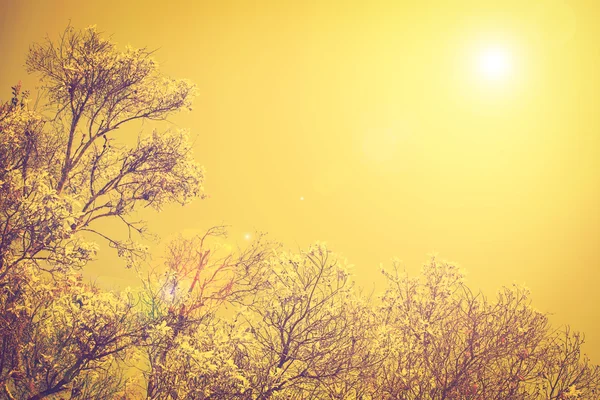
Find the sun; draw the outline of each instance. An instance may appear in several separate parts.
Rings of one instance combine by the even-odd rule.
[[[512,73],[512,59],[510,54],[506,49],[499,47],[489,47],[484,49],[478,54],[476,66],[479,74],[487,80],[494,81],[504,80]]]

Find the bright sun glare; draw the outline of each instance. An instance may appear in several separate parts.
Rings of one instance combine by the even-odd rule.
[[[478,55],[477,64],[479,72],[482,76],[488,80],[501,80],[506,78],[511,73],[512,65],[510,54],[505,49],[499,48],[486,48]]]

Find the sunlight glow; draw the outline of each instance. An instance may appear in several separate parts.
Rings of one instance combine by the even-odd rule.
[[[512,67],[512,61],[509,53],[505,49],[499,48],[487,48],[480,53],[477,60],[477,66],[480,74],[488,80],[495,80],[493,81],[504,79],[511,73]]]

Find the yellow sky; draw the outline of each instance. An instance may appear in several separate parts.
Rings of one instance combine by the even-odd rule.
[[[587,334],[589,354],[599,363],[600,359],[600,178],[600,1],[480,1],[341,2],[117,1],[92,2],[0,0],[0,98],[7,99],[12,85],[21,79],[31,89],[36,81],[25,75],[23,64],[28,46],[48,34],[54,38],[70,21],[76,28],[95,24],[121,45],[158,47],[157,58],[166,74],[195,81],[200,91],[193,112],[172,119],[176,125],[189,128],[196,137],[195,153],[207,171],[206,189],[212,198],[147,216],[151,228],[165,238],[180,232],[195,232],[221,222],[232,224],[232,240],[244,241],[244,234],[258,229],[294,248],[321,239],[354,263],[358,282],[365,286],[382,288],[378,265],[396,255],[415,273],[430,252],[458,263],[468,271],[470,284],[492,296],[498,287],[516,282],[530,286],[536,308],[554,313],[554,323],[568,323]],[[478,66],[485,51],[500,51],[509,67],[504,77],[487,80]],[[96,266],[100,280],[121,282],[126,274],[113,261]]]

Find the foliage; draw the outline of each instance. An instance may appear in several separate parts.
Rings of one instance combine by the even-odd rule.
[[[275,245],[264,241],[262,235],[247,248],[234,252],[220,240],[226,236],[225,227],[213,227],[203,235],[188,239],[180,238],[169,245],[164,270],[154,270],[143,279],[142,305],[141,309],[151,327],[145,338],[142,355],[148,367],[144,374],[146,381],[143,395],[150,399],[183,398],[206,398],[245,393],[248,383],[239,364],[234,361],[242,356],[242,349],[248,345],[249,335],[221,316],[219,312],[223,306],[238,301],[249,293],[254,294],[263,283],[258,267]]]
[[[251,353],[245,359],[244,370],[250,372],[249,380],[255,398],[342,397],[358,397],[360,386],[355,378],[360,375],[361,371],[374,363],[367,350],[370,329],[373,324],[370,312],[365,301],[356,295],[345,261],[331,253],[324,244],[317,243],[307,251],[296,254],[283,252],[275,254],[266,261],[264,266],[270,271],[265,281],[265,286],[246,300],[247,309],[240,312],[240,317],[253,339]]]
[[[99,246],[89,240],[91,233],[110,244],[131,265],[145,255],[146,249],[135,241],[134,233],[144,234],[146,226],[129,218],[138,206],[148,205],[158,209],[171,202],[183,204],[202,195],[203,170],[193,158],[186,131],[153,132],[150,136],[142,136],[131,146],[132,140],[118,135],[118,130],[137,120],[160,120],[190,106],[194,87],[187,82],[163,77],[146,49],[120,51],[92,27],[81,31],[68,27],[56,43],[50,40],[31,47],[26,64],[29,72],[38,74],[48,103],[43,114],[29,109],[26,91],[22,94],[20,84],[13,87],[12,100],[0,106],[0,285],[3,314],[1,327],[0,382],[7,398],[41,398],[71,390],[72,396],[107,397],[111,387],[122,386],[115,360],[125,360],[140,331],[133,305],[119,296],[75,285],[72,281],[74,271],[81,269],[95,256]],[[126,240],[109,235],[100,228],[96,221],[112,218],[127,226]],[[95,382],[102,375],[108,384]],[[72,308],[79,301],[80,309]]]
[[[348,263],[319,242],[304,251],[288,252],[261,236],[244,248],[233,249],[226,240],[226,227],[216,226],[200,236],[176,239],[167,248],[164,265],[151,268],[138,262],[148,250],[136,240],[147,231],[144,224],[131,219],[137,209],[147,206],[158,209],[169,203],[185,204],[203,193],[203,170],[192,156],[187,132],[168,130],[134,138],[124,129],[136,120],[163,120],[179,110],[190,108],[193,86],[185,81],[163,77],[147,49],[120,51],[92,27],[81,31],[68,27],[58,40],[33,45],[26,62],[28,70],[39,75],[48,105],[43,113],[29,108],[27,94],[16,84],[10,101],[0,105],[0,398],[21,399],[515,399],[598,399],[600,369],[580,353],[585,337],[567,328],[552,329],[547,316],[532,307],[525,287],[503,288],[493,300],[470,290],[457,266],[431,258],[418,277],[410,277],[396,264],[384,274],[389,285],[376,301],[355,287]],[[101,248],[89,239],[95,236],[115,249],[139,274],[140,286],[117,293],[86,283],[79,273]],[[110,218],[125,227],[125,239],[106,232],[98,222]]]
[[[0,296],[2,307],[2,362],[5,394],[10,398],[42,399],[56,393],[69,392],[71,398],[89,398],[90,392],[114,396],[121,391],[122,373],[118,363],[129,358],[137,337],[141,332],[136,320],[133,299],[128,293],[116,294],[103,291],[84,283],[79,275],[67,274],[56,281],[49,281],[38,276],[34,268],[23,268],[18,276],[11,280],[11,285],[3,287]]]
[[[93,255],[89,244],[83,244],[76,233],[91,232],[106,240],[131,262],[133,257],[145,252],[131,240],[131,232],[144,233],[145,226],[129,219],[129,215],[140,204],[158,209],[170,202],[184,203],[202,194],[203,170],[192,157],[186,131],[153,132],[150,136],[140,137],[134,145],[126,147],[124,138],[118,139],[118,130],[134,120],[159,120],[191,105],[193,86],[185,81],[164,78],[147,49],[119,51],[93,28],[78,32],[69,26],[56,43],[51,40],[31,47],[26,64],[29,72],[38,74],[48,99],[48,110],[43,116],[27,108],[26,96],[20,94],[20,86],[13,87],[13,99],[0,109],[0,128],[3,134],[0,149],[0,188],[2,192],[0,229],[3,233],[1,242],[0,277],[21,262],[27,260],[47,269],[82,267]],[[93,223],[109,216],[127,225],[130,240],[118,240],[100,232]]]
[[[377,385],[383,398],[404,399],[453,399],[563,399],[576,393],[583,398],[595,398],[600,380],[600,369],[590,366],[588,360],[579,355],[583,337],[568,331],[554,331],[550,329],[547,316],[534,309],[530,303],[528,290],[517,286],[501,289],[495,301],[489,301],[481,293],[475,294],[464,284],[464,275],[455,265],[437,261],[434,257],[424,268],[420,279],[401,274],[396,264],[393,273],[386,273],[390,286],[383,297],[380,312],[384,321],[379,345],[386,358],[377,375]]]

